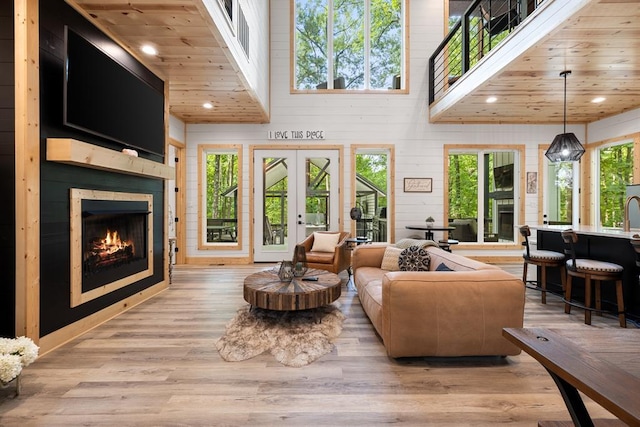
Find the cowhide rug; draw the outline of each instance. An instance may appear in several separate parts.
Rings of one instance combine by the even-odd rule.
[[[340,335],[345,317],[336,305],[329,305],[316,309],[293,311],[277,311],[254,308],[250,310],[248,306],[240,309],[234,318],[227,324],[225,334],[216,341],[216,346],[222,358],[227,361],[240,361],[249,359],[268,351],[274,356],[276,360],[286,366],[299,367],[309,364],[322,356],[331,352],[334,346],[332,341]]]

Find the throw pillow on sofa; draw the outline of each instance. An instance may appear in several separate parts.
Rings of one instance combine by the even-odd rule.
[[[401,251],[398,261],[399,267],[401,271],[429,271],[430,258],[429,254],[426,250],[419,246],[412,246]]]
[[[396,248],[388,245],[385,249],[381,265],[381,269],[389,271],[399,271],[399,264],[398,260],[402,249]]]
[[[412,246],[418,246],[424,248],[430,246],[438,246],[434,241],[409,238],[403,238],[396,242],[394,246],[401,249],[406,249]]]
[[[435,270],[438,271],[454,271],[445,264],[444,263],[440,263],[436,268]]]
[[[335,247],[338,243],[340,235],[339,233],[324,233],[314,232],[314,238],[312,247],[311,251],[324,252],[335,252]]]

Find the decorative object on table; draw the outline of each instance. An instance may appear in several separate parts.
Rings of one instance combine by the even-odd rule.
[[[435,221],[433,217],[430,216],[425,219],[427,227],[432,227]]]
[[[255,308],[243,307],[226,327],[226,333],[216,341],[216,347],[223,359],[227,361],[243,361],[257,356],[268,351],[283,365],[294,367],[304,366],[331,352],[334,347],[333,341],[340,335],[345,316],[335,304],[314,309],[297,311],[277,311]]]
[[[581,158],[585,151],[585,150],[574,133],[567,133],[566,131],[567,117],[566,119],[567,102],[566,77],[571,74],[571,70],[565,70],[560,73],[560,76],[564,78],[564,128],[563,133],[556,136],[545,153],[545,156],[552,162],[573,161],[577,161]]]
[[[404,192],[426,192],[428,193],[432,192],[432,178],[404,178]]]
[[[285,282],[290,281],[292,280],[294,276],[293,271],[293,265],[291,261],[285,261],[283,260],[280,265],[278,272],[278,276],[280,280]]]
[[[20,395],[20,375],[23,369],[35,361],[38,355],[39,347],[29,338],[22,336],[13,339],[9,338],[0,338],[0,385],[3,389],[15,380],[16,388],[16,395]]]
[[[305,247],[302,245],[296,245],[294,249],[293,264],[294,269],[292,274],[296,277],[303,277],[307,270],[307,264]]]

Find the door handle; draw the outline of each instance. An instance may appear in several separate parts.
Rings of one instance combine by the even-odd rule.
[[[305,223],[304,222],[299,220],[298,223],[300,225],[304,225]]]

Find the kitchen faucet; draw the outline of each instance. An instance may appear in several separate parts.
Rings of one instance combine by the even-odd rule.
[[[632,200],[636,200],[637,203],[640,208],[640,196],[634,195],[630,196],[628,196],[625,201],[624,208],[624,216],[623,231],[630,231],[629,209],[629,206]]]

